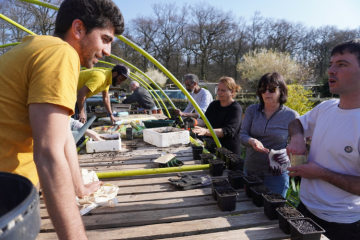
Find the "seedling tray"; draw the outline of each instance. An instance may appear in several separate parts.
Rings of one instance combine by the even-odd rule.
[[[303,218],[304,216],[298,211],[294,208],[284,206],[286,207],[276,208],[277,215],[278,213],[279,225],[280,229],[286,234],[290,234],[290,225],[288,221],[286,220],[292,219]],[[280,211],[283,210],[284,210],[284,208],[288,209],[289,212],[290,210],[292,214],[291,215],[293,216],[284,216],[284,214]]]
[[[258,185],[268,190],[265,192],[259,192],[254,189],[259,186],[255,186],[250,188],[252,192],[252,201],[255,206],[259,207],[263,207],[263,198],[262,194],[264,193],[267,194],[272,192],[263,185]]]
[[[292,219],[288,220],[288,221],[290,225],[291,239],[298,240],[320,240],[323,233],[325,233],[325,230],[322,228],[312,220],[309,218],[301,218],[297,219]],[[303,232],[301,228],[297,227],[296,226],[296,221],[304,221],[309,224],[311,224],[314,228],[315,231],[309,232]]]
[[[246,176],[248,177],[244,177],[244,181],[246,186],[245,185],[246,195],[250,198],[252,198],[252,194],[251,187],[256,186],[262,185],[264,184],[262,180],[259,178],[255,179],[257,180],[252,180],[250,176]]]
[[[281,207],[283,207],[286,203],[286,199],[281,196],[280,194],[276,193],[270,193],[268,194],[263,194],[264,213],[268,218],[269,220],[273,220],[278,218],[278,214],[277,213],[276,208]],[[277,198],[279,200],[270,200],[265,197],[268,196],[269,196],[273,198]]]
[[[236,197],[238,194],[234,189],[229,187],[230,188],[216,188],[215,191],[217,195],[217,204],[221,211],[234,211],[236,208]]]
[[[228,179],[230,184],[233,189],[243,189],[244,187],[244,181],[243,179],[246,175],[241,171],[229,171],[228,174]]]

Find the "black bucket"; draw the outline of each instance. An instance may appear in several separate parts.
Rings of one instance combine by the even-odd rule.
[[[0,235],[0,240],[32,240],[36,238],[40,230],[39,197],[36,189],[28,179],[20,175],[3,172],[0,172],[0,225],[0,230],[4,231]]]

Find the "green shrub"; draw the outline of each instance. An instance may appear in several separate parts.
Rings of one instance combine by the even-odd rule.
[[[314,107],[314,104],[309,98],[312,94],[311,90],[305,90],[303,86],[295,84],[291,84],[293,85],[288,85],[288,97],[287,101],[285,105],[292,109],[296,111],[301,115],[303,115]]]

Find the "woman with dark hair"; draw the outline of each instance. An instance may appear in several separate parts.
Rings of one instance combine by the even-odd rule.
[[[219,81],[218,88],[217,92],[218,100],[213,101],[206,110],[205,115],[213,128],[216,134],[219,139],[222,146],[236,154],[240,157],[241,151],[241,145],[239,135],[242,119],[242,109],[239,103],[234,100],[236,94],[241,88],[235,82],[233,78],[227,77],[221,77]],[[194,127],[196,128],[192,131],[200,136],[211,136],[210,132],[208,129],[201,127]],[[204,122],[198,119],[199,126],[205,126]]]
[[[241,143],[247,147],[245,162],[245,166],[246,170],[257,170],[270,173],[265,176],[264,184],[272,191],[285,196],[289,185],[289,177],[286,170],[289,164],[285,149],[287,145],[288,136],[288,126],[299,114],[295,111],[283,105],[287,100],[287,87],[281,74],[275,72],[264,74],[259,81],[257,91],[257,95],[260,99],[260,103],[249,106],[246,111],[245,116],[240,133]],[[270,150],[280,150],[274,163],[272,161]]]

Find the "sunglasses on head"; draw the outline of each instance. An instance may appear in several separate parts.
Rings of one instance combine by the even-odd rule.
[[[265,87],[261,87],[259,88],[259,92],[263,94],[267,92],[265,91],[269,90],[270,93],[274,93],[275,92],[278,87],[279,89],[279,86],[271,86],[267,88]]]

